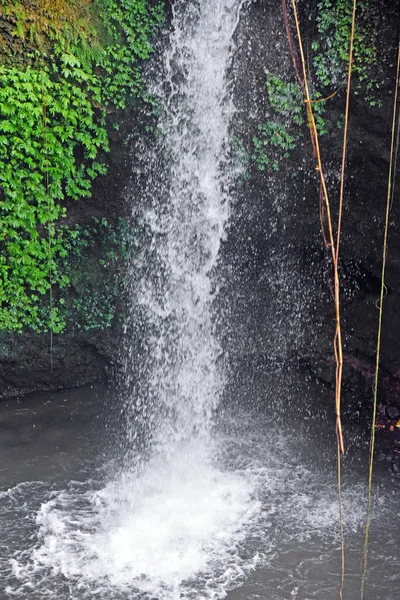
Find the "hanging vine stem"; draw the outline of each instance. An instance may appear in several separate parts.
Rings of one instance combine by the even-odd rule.
[[[340,429],[340,435],[342,437],[340,411],[343,362],[343,357],[341,333],[339,305],[339,282],[338,275],[339,253],[341,238],[341,232],[343,209],[346,164],[347,154],[348,130],[353,58],[356,16],[357,0],[353,0],[351,30],[349,52],[347,80],[346,100],[344,122],[342,158],[340,182],[339,205],[337,227],[335,266],[335,303],[337,314],[337,347],[338,355],[336,359],[336,405],[337,425]],[[338,495],[340,519],[340,532],[342,551],[342,561],[340,593],[340,598],[343,598],[343,591],[345,572],[345,559],[342,500],[341,493],[341,452],[340,443],[338,440],[338,454],[337,458],[338,472]],[[336,283],[338,287],[336,291]]]
[[[376,359],[373,398],[373,412],[371,428],[369,466],[368,493],[366,522],[364,543],[362,576],[360,592],[360,598],[363,600],[368,560],[368,550],[371,510],[372,488],[373,465],[375,445],[375,437],[377,406],[377,400],[382,329],[383,303],[386,288],[385,283],[385,277],[388,247],[387,244],[390,212],[394,191],[395,175],[399,142],[399,121],[397,124],[397,135],[396,132],[396,125],[398,109],[398,95],[400,75],[400,41],[399,43],[398,50],[396,80],[393,111],[390,154],[385,223],[383,245],[379,310]]]
[[[47,130],[46,126],[47,120],[47,114],[44,94],[42,94],[42,130],[45,161],[45,182],[48,210],[48,262],[49,284],[49,301],[50,323],[50,363],[51,373],[53,370],[53,278],[52,255],[53,228],[51,221],[51,210],[49,190],[49,167],[47,143]]]
[[[324,207],[326,212],[328,229],[327,244],[331,251],[333,267],[336,326],[334,345],[334,350],[337,361],[337,384],[341,383],[342,350],[341,345],[340,310],[339,280],[338,271],[338,264],[336,246],[333,231],[330,203],[323,168],[320,150],[319,139],[312,107],[312,103],[310,95],[301,34],[295,0],[292,1],[301,58],[305,95],[305,99],[309,129],[317,161],[317,165],[316,169],[319,173],[324,202]],[[344,453],[344,447],[340,415],[340,398],[339,394],[341,390],[340,384],[337,388],[336,401],[336,431],[341,453]]]
[[[352,67],[353,60],[354,40],[355,30],[356,12],[357,0],[353,0],[352,18],[348,65],[347,82],[346,103],[344,121],[343,146],[341,171],[340,184],[340,189],[339,206],[337,232],[336,255],[336,262],[338,265],[340,243],[344,192],[345,178],[345,174],[347,154],[348,127],[349,119],[349,110],[351,89]]]
[[[293,64],[305,98],[308,123],[314,155],[317,161],[317,167],[320,177],[320,204],[321,226],[322,233],[326,247],[331,249],[334,286],[334,299],[336,327],[333,346],[336,365],[335,405],[337,446],[337,466],[341,553],[341,582],[339,594],[342,600],[345,572],[345,554],[341,489],[341,456],[344,452],[344,447],[341,417],[341,394],[343,367],[343,357],[340,304],[340,287],[338,267],[343,205],[348,132],[349,108],[350,98],[356,11],[356,0],[353,0],[352,19],[349,54],[346,101],[342,159],[336,243],[333,232],[330,203],[323,169],[317,128],[312,107],[313,101],[310,96],[307,72],[302,39],[296,4],[296,0],[291,0],[295,22],[302,69],[302,78],[300,71],[288,19],[286,0],[282,0],[284,18]],[[324,221],[325,214],[328,228],[328,236],[325,232]]]
[[[298,56],[297,55],[288,16],[288,10],[286,0],[282,0],[282,11],[290,52],[296,76],[304,97],[306,97],[306,93],[304,81],[300,71]],[[321,230],[325,247],[329,247],[325,231],[324,219],[326,211],[325,212],[324,190],[320,180],[319,202],[320,210],[319,209]],[[313,150],[313,154],[316,159],[318,151],[315,144],[315,139],[311,132],[312,131],[309,119],[309,113],[307,108],[307,114],[309,129],[311,136],[311,141]],[[310,103],[315,103],[316,101],[310,99]]]

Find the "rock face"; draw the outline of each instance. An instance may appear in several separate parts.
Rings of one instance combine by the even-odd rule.
[[[107,380],[114,374],[117,367],[116,360],[118,352],[116,334],[110,328],[100,332],[80,334],[70,333],[54,337],[52,347],[49,334],[9,334],[0,336],[0,388],[2,397],[8,397],[41,390],[48,390],[66,388]]]
[[[219,276],[223,283],[219,303],[221,340],[233,364],[246,361],[286,365],[295,364],[329,385],[335,380],[332,344],[334,332],[330,258],[321,236],[318,181],[307,129],[305,124],[291,157],[280,165],[279,171],[259,171],[254,164],[249,167],[250,179],[237,181],[229,231],[222,251]],[[386,36],[388,46],[393,48],[392,60],[386,63],[381,105],[369,109],[358,95],[352,99],[340,270],[341,274],[345,365],[345,390],[353,406],[370,406],[375,354],[383,231],[387,186],[394,80],[395,32],[388,30]],[[78,385],[110,377],[120,368],[121,320],[117,314],[110,327],[102,331],[82,332],[76,331],[53,337],[53,369],[50,369],[49,335],[22,334],[0,335],[0,397],[36,390]],[[258,127],[270,114],[265,86],[266,72],[285,74],[289,81],[295,81],[280,2],[255,0],[247,6],[238,28],[231,76],[235,84],[236,111],[232,131],[251,154],[252,139]],[[132,109],[116,116],[120,126],[118,133],[112,129],[108,174],[96,180],[92,198],[69,205],[68,219],[71,223],[88,221],[94,216],[112,219],[130,214],[129,202],[139,204],[142,173],[135,170],[135,156],[146,139],[146,133],[139,130],[137,110]],[[391,214],[382,342],[382,371],[380,400],[390,405],[392,412],[400,405],[400,356],[397,348],[400,337],[400,238],[399,234],[400,206],[395,193]],[[333,126],[343,110],[343,93],[328,106],[326,117],[331,125],[329,135],[322,138],[322,153],[330,190],[334,217],[337,213],[338,187],[342,132]],[[306,1],[303,17],[306,29],[306,46],[311,44],[311,26],[304,17],[308,14]],[[122,301],[117,313],[124,309]]]
[[[320,225],[318,177],[309,137],[305,127],[295,149],[277,173],[252,171],[250,180],[241,184],[225,249],[225,269],[226,293],[230,306],[224,308],[233,326],[225,335],[230,351],[238,360],[265,357],[265,361],[296,363],[328,385],[333,384],[335,375],[333,351],[334,319],[330,250],[324,248]],[[380,105],[369,107],[360,95],[352,96],[340,261],[345,367],[344,371],[345,399],[352,409],[371,405],[375,360],[384,222],[386,203],[397,46],[395,32],[386,24],[385,39],[392,52],[383,65],[385,74],[380,92]],[[237,128],[248,144],[259,123],[272,117],[264,84],[267,71],[295,80],[280,3],[252,2],[240,26],[234,69],[236,86]],[[395,193],[391,211],[382,340],[380,401],[400,406],[400,355],[397,347],[400,334],[399,307],[399,204]],[[323,162],[328,183],[334,223],[337,217],[342,140],[343,131],[334,126],[344,108],[344,96],[338,94],[327,107],[326,115],[328,134],[321,138]],[[304,11],[307,52],[311,43],[307,6]]]

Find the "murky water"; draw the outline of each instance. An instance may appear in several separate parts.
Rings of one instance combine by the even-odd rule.
[[[127,339],[126,372],[129,390],[122,398],[107,390],[85,390],[32,398],[0,405],[2,460],[0,479],[1,576],[4,598],[75,600],[158,600],[238,598],[289,599],[319,598],[329,600],[338,597],[340,561],[333,419],[323,399],[325,391],[305,382],[303,374],[265,373],[254,380],[233,385],[224,369],[214,306],[220,283],[217,277],[220,246],[226,234],[233,184],[229,153],[229,129],[234,109],[229,75],[236,27],[247,4],[244,0],[175,0],[172,4],[171,35],[163,56],[161,77],[151,85],[161,107],[160,172],[152,169],[141,203],[135,205],[145,232],[141,249],[132,267],[132,326],[127,323],[127,332],[140,328],[141,355],[136,355],[137,339]],[[395,600],[398,580],[397,487],[383,467],[377,474],[366,600]],[[366,441],[353,436],[351,459],[346,459],[343,495],[347,549],[347,598],[358,597],[366,489]]]
[[[226,406],[215,421],[211,453],[195,440],[187,441],[164,461],[158,456],[142,472],[121,473],[113,456],[113,427],[109,423],[110,406],[115,402],[111,390],[89,389],[27,398],[16,405],[14,401],[0,405],[2,466],[0,470],[1,598],[114,599],[154,598],[169,600],[181,598],[281,599],[333,599],[338,597],[340,557],[335,471],[335,443],[324,403],[317,397],[325,392],[308,384],[301,392],[305,410],[301,419],[288,394],[288,410],[277,413],[270,402],[256,408]],[[398,598],[400,548],[398,482],[392,478],[386,465],[377,463],[366,600],[394,600]],[[367,453],[364,437],[355,436],[344,465],[344,510],[346,541],[346,598],[358,598],[365,508]],[[305,417],[314,406],[314,418]]]

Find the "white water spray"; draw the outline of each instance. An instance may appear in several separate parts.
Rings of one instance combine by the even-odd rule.
[[[262,415],[236,414],[226,433],[212,444],[212,417],[225,385],[218,363],[221,351],[216,335],[212,306],[217,287],[213,274],[229,213],[229,168],[227,157],[228,129],[233,110],[229,95],[229,70],[233,36],[244,0],[174,0],[171,46],[164,56],[163,81],[154,89],[164,110],[161,122],[168,173],[154,173],[147,193],[144,219],[149,233],[149,245],[136,266],[142,277],[134,292],[146,323],[147,353],[138,394],[132,398],[131,441],[135,443],[135,430],[144,424],[150,448],[137,471],[129,462],[137,446],[133,443],[123,474],[110,473],[107,484],[91,479],[72,481],[60,491],[50,491],[48,481],[23,484],[0,493],[0,523],[5,543],[10,539],[17,549],[3,553],[0,568],[6,596],[20,600],[221,600],[261,563],[266,574],[239,596],[270,597],[337,597],[337,502],[334,481],[304,467],[296,453],[302,439],[296,423],[296,452],[289,450],[286,435],[278,430],[273,418],[263,422]],[[365,517],[360,501],[364,488],[358,484],[343,494],[346,531],[356,535]],[[322,573],[313,587],[312,574],[319,567]],[[392,573],[398,573],[395,560]]]
[[[230,65],[232,41],[244,0],[201,0],[197,2],[178,0],[173,5],[173,30],[169,48],[164,55],[162,80],[153,90],[163,109],[160,125],[164,138],[163,150],[168,162],[168,173],[160,195],[145,213],[144,220],[151,234],[152,259],[147,248],[140,262],[145,273],[139,284],[137,302],[142,308],[150,333],[142,376],[146,383],[146,399],[139,398],[139,404],[146,407],[147,418],[152,418],[151,436],[160,444],[163,454],[178,442],[194,435],[208,435],[213,411],[218,404],[224,385],[223,375],[217,364],[221,349],[216,338],[212,314],[212,305],[217,286],[212,278],[229,213],[228,195],[229,171],[227,160],[228,132],[233,106],[229,97],[227,72]],[[153,174],[147,196],[151,197],[153,188],[159,186]]]
[[[111,598],[126,591],[169,600],[193,596],[193,578],[201,577],[195,585],[203,589],[203,597],[223,597],[227,586],[233,584],[253,563],[252,558],[246,563],[239,558],[238,549],[245,536],[246,526],[258,512],[259,503],[251,498],[251,486],[245,475],[220,471],[216,466],[211,434],[213,412],[218,405],[225,381],[218,365],[221,349],[216,337],[212,306],[217,288],[213,276],[229,213],[228,131],[233,107],[228,91],[232,40],[245,0],[176,0],[173,4],[172,32],[169,49],[164,53],[163,80],[152,90],[164,109],[160,122],[168,173],[152,173],[143,217],[149,240],[134,268],[141,275],[134,302],[143,316],[147,350],[141,373],[140,391],[133,397],[130,426],[132,443],[140,429],[145,432],[147,453],[139,471],[129,464],[125,471],[100,491],[77,494],[75,488],[56,495],[42,506],[37,519],[39,534],[28,571],[16,563],[15,575],[32,583],[32,573],[43,579],[49,572],[68,581],[70,590],[79,585],[79,598],[96,593],[101,597]]]

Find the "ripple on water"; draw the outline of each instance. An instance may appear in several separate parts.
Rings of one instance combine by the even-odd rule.
[[[84,599],[157,598],[161,600],[176,600],[180,598],[213,599],[225,597],[229,590],[241,584],[256,566],[267,566],[294,549],[318,561],[323,552],[338,551],[338,514],[335,489],[323,474],[313,473],[300,463],[285,461],[280,444],[264,433],[264,437],[242,440],[238,434],[220,439],[219,450],[194,443],[182,446],[168,459],[154,458],[140,475],[125,473],[102,487],[93,480],[85,484],[73,482],[63,491],[48,493],[36,512],[33,537],[30,546],[12,557],[11,563],[13,580],[9,582],[8,593],[17,597],[44,598],[57,591],[57,599]],[[344,494],[347,533],[359,529],[363,525],[364,512],[359,500],[360,492],[356,484]],[[208,458],[219,455],[218,464]],[[29,502],[29,492],[25,491],[25,502]],[[229,448],[229,458],[223,448]]]
[[[188,447],[167,462],[158,459],[151,462],[144,473],[138,477],[126,474],[97,491],[80,489],[72,483],[67,490],[51,495],[38,511],[36,519],[38,530],[36,545],[12,561],[13,574],[23,585],[9,587],[9,593],[17,594],[29,588],[43,593],[57,581],[66,580],[70,582],[71,597],[101,597],[130,592],[169,600],[196,595],[201,591],[202,597],[219,598],[257,562],[257,555],[252,555],[245,558],[240,554],[248,529],[257,519],[260,512],[260,503],[255,497],[251,479],[245,473],[221,471],[206,461],[204,451]]]

